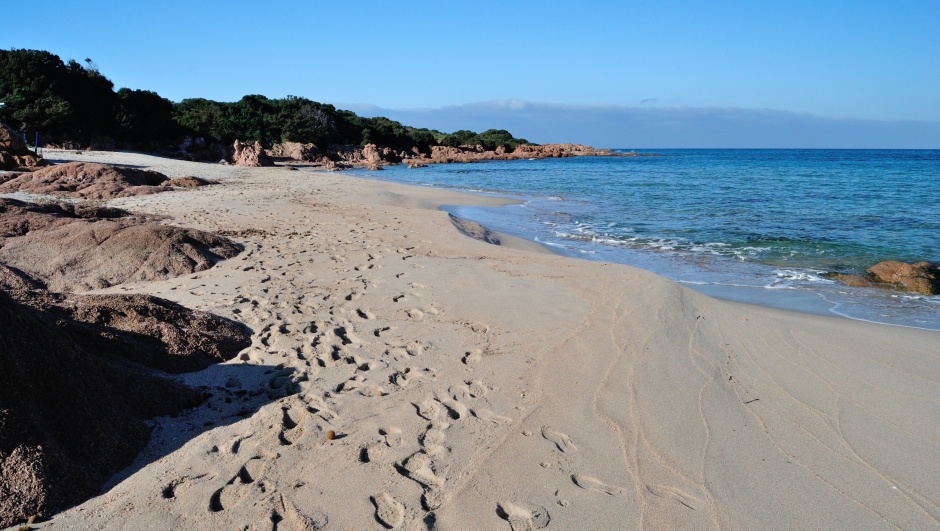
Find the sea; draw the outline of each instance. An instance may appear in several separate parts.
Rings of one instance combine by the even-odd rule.
[[[837,150],[663,149],[614,152],[653,156],[587,157],[432,165],[418,169],[390,165],[381,172],[351,171],[358,176],[519,199],[519,204],[500,207],[444,207],[447,211],[503,233],[541,243],[557,253],[582,259],[621,263],[643,268],[715,297],[822,315],[833,315],[894,325],[940,330],[940,296],[928,296],[883,289],[849,287],[824,277],[825,272],[860,273],[884,259],[940,263],[940,150]]]

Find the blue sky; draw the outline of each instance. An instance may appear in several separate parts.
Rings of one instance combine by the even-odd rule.
[[[778,110],[840,118],[940,121],[940,1],[902,2],[502,2],[133,2],[7,2],[0,48],[44,48],[66,58],[92,58],[118,86],[152,89],[171,99],[202,97],[231,101],[253,92],[275,97],[291,94],[327,102],[367,103],[390,109],[436,108],[507,99],[570,105],[606,104],[630,107],[725,107]]]

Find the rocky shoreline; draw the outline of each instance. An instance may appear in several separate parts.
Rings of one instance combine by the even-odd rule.
[[[331,145],[322,150],[315,145],[290,142],[275,144],[269,149],[264,149],[259,142],[248,144],[236,141],[232,148],[226,150],[219,146],[210,146],[186,154],[194,160],[211,160],[220,155],[219,161],[250,167],[274,166],[276,162],[287,165],[302,165],[332,170],[360,167],[372,170],[381,170],[385,165],[407,164],[409,168],[418,168],[431,164],[462,163],[503,160],[523,160],[593,156],[654,156],[650,154],[623,154],[574,143],[536,145],[524,143],[511,150],[502,145],[491,151],[481,145],[449,146],[432,146],[429,154],[414,148],[409,151],[371,144],[363,145]]]

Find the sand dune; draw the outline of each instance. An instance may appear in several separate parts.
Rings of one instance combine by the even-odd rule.
[[[232,361],[182,378],[215,396],[188,417],[159,419],[149,448],[104,494],[55,517],[45,528],[140,529],[482,529],[938,529],[940,516],[940,333],[794,313],[712,299],[642,270],[527,251],[525,243],[452,222],[439,204],[505,204],[502,200],[359,179],[337,174],[269,168],[251,169],[171,161],[137,154],[68,155],[77,160],[121,163],[221,181],[215,187],[112,200],[108,206],[169,217],[168,223],[226,234],[246,247],[240,255],[196,274],[163,281],[124,284],[96,292],[148,293],[243,322],[253,330],[252,345]],[[236,411],[238,402],[264,392],[280,397],[256,410]],[[261,376],[250,367],[271,367]]]

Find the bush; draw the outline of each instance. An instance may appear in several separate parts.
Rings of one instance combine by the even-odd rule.
[[[319,144],[376,144],[407,151],[415,148],[427,154],[433,145],[459,146],[480,144],[491,150],[503,145],[510,151],[526,140],[514,138],[508,131],[491,129],[479,134],[466,130],[445,134],[434,130],[413,128],[384,117],[366,118],[330,105],[292,96],[281,99],[269,99],[261,95],[249,95],[236,102],[227,103],[195,98],[174,103],[151,91],[122,88],[115,93],[112,82],[102,75],[88,58],[84,67],[73,59],[65,63],[57,56],[44,50],[0,50],[0,101],[5,103],[0,117],[15,127],[28,133],[39,131],[47,137],[83,142],[107,135],[124,144],[146,148],[157,142],[178,142],[185,136],[202,137],[208,142],[230,144],[237,139],[248,142],[259,141],[266,146],[285,141]]]

